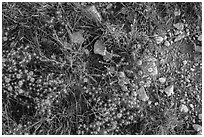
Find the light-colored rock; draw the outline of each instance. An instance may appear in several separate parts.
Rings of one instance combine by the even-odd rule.
[[[102,18],[100,13],[99,13],[94,5],[91,6],[86,8],[86,9],[88,12],[92,17],[100,22],[102,21]]]
[[[167,96],[170,96],[174,94],[174,85],[172,85],[168,86],[165,90],[165,94],[166,92]]]
[[[164,38],[160,36],[156,35],[155,38],[156,43],[159,44],[163,42]]]
[[[195,44],[194,48],[196,52],[200,52],[201,54],[202,50],[202,47],[200,46],[196,46]]]
[[[121,78],[125,78],[126,76],[124,72],[122,71],[118,73],[119,77]]]
[[[202,131],[202,126],[197,124],[193,124],[193,128],[197,131],[200,132],[198,131]]]
[[[160,79],[159,77],[159,81],[162,85],[163,84],[166,82],[166,78],[165,77],[161,77]]]
[[[143,60],[138,60],[137,63],[137,65],[141,66],[143,62],[141,61]]]
[[[75,32],[71,34],[71,39],[73,43],[78,44],[82,44],[85,40],[82,34],[82,32]]]
[[[180,107],[180,111],[186,113],[187,113],[189,109],[188,108],[186,105],[182,104]]]
[[[202,130],[198,132],[197,135],[202,135]]]
[[[97,40],[94,45],[94,53],[97,54],[101,55],[105,55],[106,48],[105,47],[101,41],[99,40]]]
[[[184,32],[182,33],[175,38],[174,42],[176,42],[182,40],[184,37],[185,39],[185,35],[186,36]]]
[[[169,47],[171,45],[169,41],[165,41],[164,44],[165,46]]]
[[[143,101],[148,101],[149,99],[149,97],[147,95],[145,90],[143,86],[138,90],[139,99]]]
[[[181,12],[180,9],[176,9],[174,12],[175,17],[176,16],[180,16]]]
[[[184,28],[184,24],[182,23],[177,23],[172,25],[179,30],[183,30]]]
[[[193,104],[189,104],[189,105],[193,110],[194,106]]]
[[[202,119],[202,114],[199,114],[198,117],[201,121]]]
[[[201,41],[202,41],[202,34],[198,36],[198,40]]]

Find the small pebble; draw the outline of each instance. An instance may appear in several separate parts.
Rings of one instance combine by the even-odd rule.
[[[199,114],[198,117],[201,121],[202,119],[202,114]]]
[[[183,63],[185,65],[188,63],[187,60],[184,60]]]
[[[188,112],[188,107],[186,105],[182,104],[180,108],[180,111],[186,113]]]
[[[7,37],[3,37],[3,41],[7,41],[9,39]]]
[[[94,54],[104,55],[103,56],[105,55],[105,52],[106,48],[102,42],[103,41],[97,40],[94,45]]]
[[[162,38],[164,37],[158,36],[157,35],[155,39],[157,44],[158,44],[162,43],[164,39]]]
[[[166,82],[166,78],[164,77],[160,77],[162,78],[159,78],[160,83],[163,84]]]
[[[140,100],[145,101],[149,100],[149,97],[148,97],[144,88],[145,87],[141,87],[138,92],[139,92],[139,96]]]
[[[85,83],[88,82],[88,78],[84,78],[84,81]]]
[[[192,108],[194,108],[193,104],[188,105]]]
[[[201,34],[198,38],[199,41],[202,41],[202,36]]]
[[[175,42],[182,40],[184,37],[185,39],[186,34],[185,36],[185,33],[180,33],[182,34],[178,35],[174,41]]]
[[[174,15],[176,16],[180,16],[181,12],[179,9],[178,9],[174,11]]]
[[[78,44],[82,44],[85,40],[81,32],[74,32],[71,36],[71,38],[72,42]]]
[[[168,47],[169,45],[170,47],[170,42],[169,41],[165,41],[164,44],[164,45]]]
[[[174,91],[174,85],[172,85],[168,86],[165,90],[165,94],[166,92],[167,96],[170,96],[174,94],[173,89]]]
[[[200,46],[194,46],[194,48],[196,52],[200,52],[201,54],[202,50],[202,47]]]
[[[202,130],[202,126],[197,124],[193,124],[193,128],[197,131],[201,131]]]
[[[184,28],[184,24],[182,23],[177,23],[172,25],[179,30],[183,30]]]
[[[137,66],[138,64],[139,66],[142,65],[142,60],[138,60],[137,62]]]

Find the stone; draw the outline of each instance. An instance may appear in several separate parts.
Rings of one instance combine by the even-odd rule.
[[[193,124],[193,128],[197,131],[200,132],[198,131],[202,131],[202,126],[197,124]]]
[[[149,99],[149,97],[147,95],[145,90],[143,86],[138,90],[139,99],[143,101],[148,101]]]
[[[170,96],[174,94],[174,85],[172,85],[168,86],[165,90],[165,94],[166,92],[167,96]]]
[[[120,72],[119,73],[119,77],[121,78],[125,78],[126,76],[124,72],[122,71]]]
[[[166,78],[165,77],[161,77],[160,79],[159,77],[159,81],[162,85],[163,84],[166,82]]]
[[[199,114],[198,117],[201,121],[202,119],[202,114]]]
[[[202,41],[202,35],[199,35],[198,38],[199,41]]]
[[[182,40],[184,37],[185,39],[185,35],[186,36],[184,32],[182,33],[175,38],[174,42],[176,42]]]
[[[92,17],[100,22],[102,21],[102,18],[100,13],[99,13],[94,5],[91,6],[85,9],[88,11],[88,12]]]
[[[169,47],[171,45],[169,41],[165,41],[164,44],[165,46]]]
[[[71,39],[73,43],[78,44],[82,44],[85,40],[81,32],[75,32],[71,34]]]
[[[156,43],[158,44],[162,43],[164,39],[162,39],[164,38],[160,36],[156,36],[155,39]]]
[[[186,105],[182,104],[180,108],[180,111],[186,113],[187,113],[189,109],[188,108]]]
[[[175,17],[176,16],[180,16],[181,12],[179,9],[176,9],[174,12]]]
[[[183,30],[184,28],[184,24],[182,23],[177,23],[172,25],[174,26],[174,27],[179,30]]]
[[[196,52],[200,52],[201,54],[202,50],[202,47],[200,46],[196,46],[195,44],[194,48]]]
[[[99,40],[97,40],[94,45],[94,54],[98,54],[104,56],[105,54],[106,49],[102,42]]]

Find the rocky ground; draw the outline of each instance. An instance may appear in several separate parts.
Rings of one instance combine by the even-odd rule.
[[[201,3],[123,3],[116,2],[108,3],[17,3],[2,3],[2,130],[2,134],[57,135],[80,134],[87,135],[91,134],[132,135],[189,135],[202,134],[202,8]]]

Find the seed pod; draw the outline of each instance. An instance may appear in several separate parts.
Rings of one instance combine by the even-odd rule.
[[[97,10],[95,6],[93,5],[87,8],[86,9],[91,16],[95,19],[100,22],[102,21],[102,18],[100,14]]]

